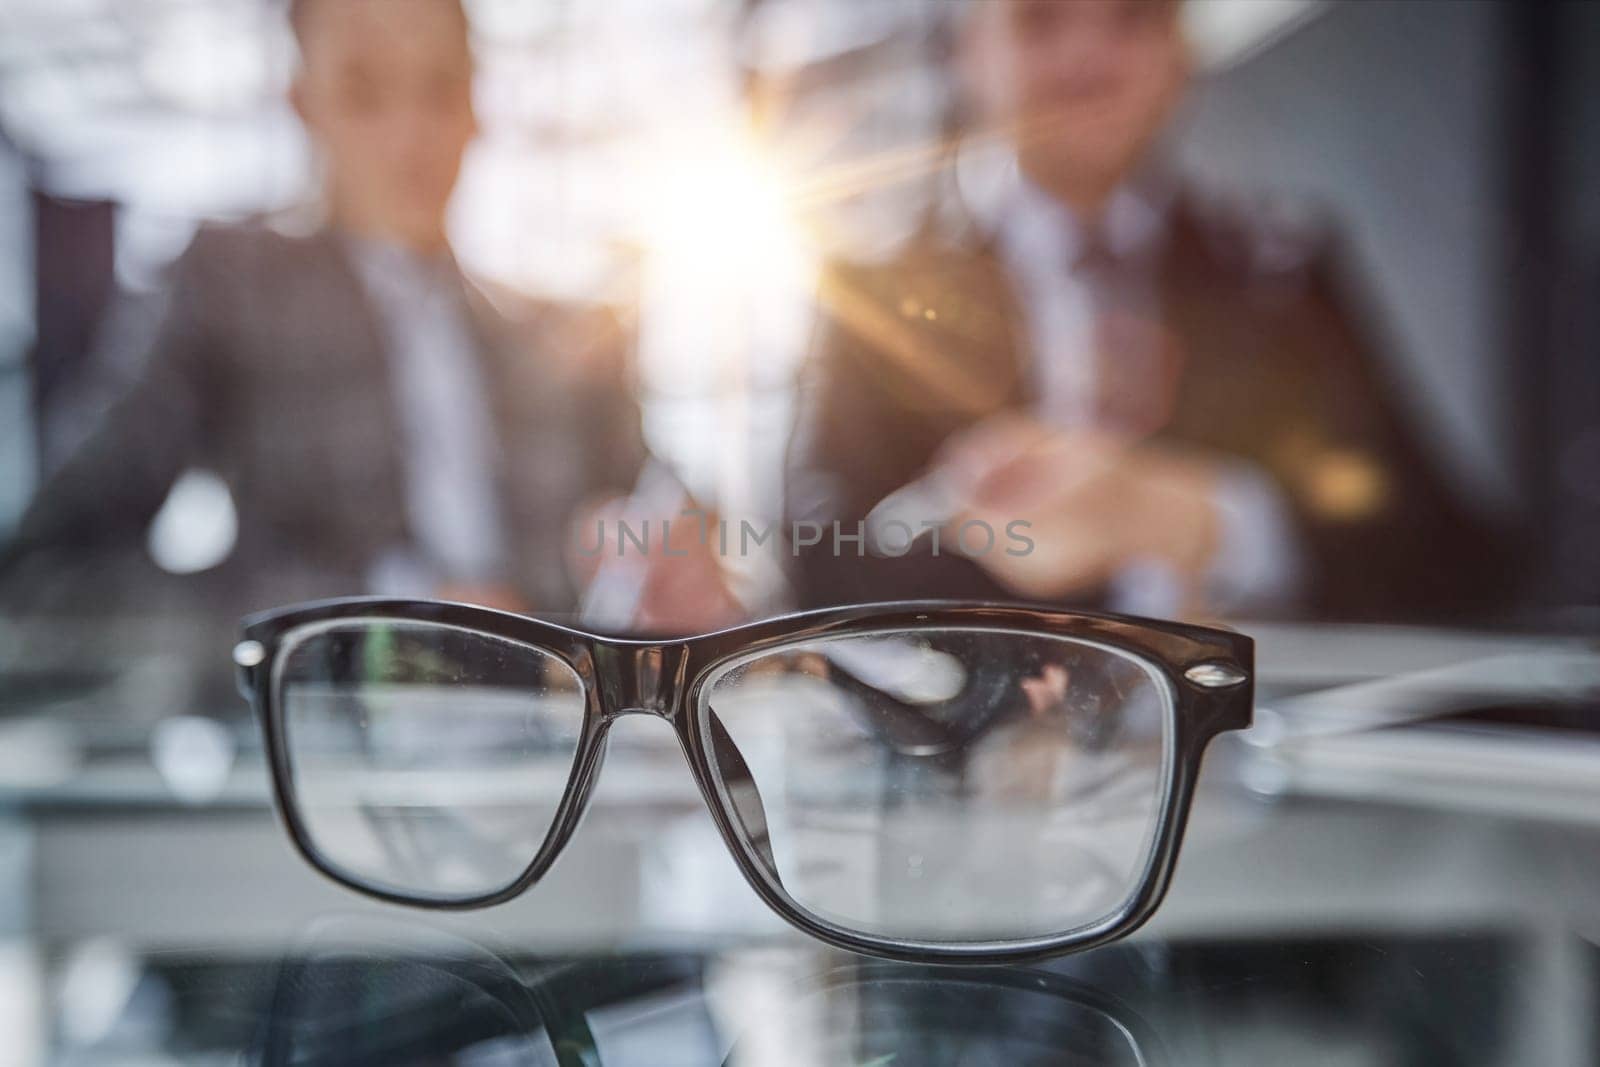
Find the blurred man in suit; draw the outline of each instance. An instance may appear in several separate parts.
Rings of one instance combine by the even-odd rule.
[[[1342,617],[1451,612],[1485,605],[1504,584],[1485,525],[1458,502],[1406,428],[1353,309],[1336,285],[1329,242],[1313,228],[1270,221],[1196,195],[1164,164],[1159,142],[1190,77],[1178,0],[1001,0],[972,4],[961,25],[960,66],[982,133],[1002,143],[1014,179],[937,216],[892,264],[836,266],[822,289],[828,318],[805,395],[788,485],[792,518],[846,537],[821,536],[799,561],[800,598],[807,604],[924,595],[1003,596],[1104,605],[1148,614],[1297,613]],[[876,557],[848,539],[865,518]]]
[[[459,0],[293,0],[289,12],[302,57],[291,99],[324,164],[326,221],[296,237],[261,224],[205,227],[173,268],[168,312],[139,379],[88,442],[45,485],[22,522],[13,552],[23,573],[37,563],[49,577],[31,584],[53,599],[60,577],[97,553],[135,551],[177,476],[191,466],[214,470],[230,488],[239,521],[236,548],[217,574],[228,610],[265,606],[298,596],[363,593],[433,595],[549,611],[569,610],[576,600],[564,560],[571,518],[581,499],[630,486],[643,456],[638,417],[625,382],[623,338],[606,316],[492,298],[456,268],[444,223],[465,150],[476,133],[468,23]]]

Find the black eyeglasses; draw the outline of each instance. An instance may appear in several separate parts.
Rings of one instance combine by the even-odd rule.
[[[390,901],[431,908],[478,908],[522,893],[549,869],[574,832],[597,779],[609,727],[623,714],[657,715],[671,724],[717,826],[748,883],[787,921],[829,944],[863,953],[910,961],[1011,962],[1089,948],[1128,934],[1154,912],[1170,880],[1204,748],[1213,736],[1251,723],[1253,643],[1241,634],[1175,623],[985,604],[908,603],[825,609],[683,640],[616,639],[489,609],[422,601],[344,600],[294,607],[247,618],[233,657],[262,720],[279,809],[296,847],[313,866],[352,889]]]

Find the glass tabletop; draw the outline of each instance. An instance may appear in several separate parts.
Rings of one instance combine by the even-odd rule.
[[[0,734],[0,1063],[8,1064],[963,1064],[1099,1063],[1590,1064],[1600,1049],[1600,739],[1581,726],[1594,707],[1593,649],[1584,641],[1412,631],[1261,627],[1261,727],[1209,754],[1175,882],[1157,917],[1129,941],[1026,968],[952,969],[877,963],[816,946],[775,918],[739,876],[699,799],[668,728],[653,720],[619,722],[587,823],[551,874],[515,901],[483,912],[425,913],[368,901],[323,880],[295,855],[276,821],[253,724],[236,714],[169,714],[121,670],[67,684],[13,668]]]

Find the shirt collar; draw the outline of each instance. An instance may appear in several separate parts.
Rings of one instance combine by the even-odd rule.
[[[1024,262],[1066,264],[1074,261],[1082,249],[1085,227],[1074,211],[1017,171],[1006,195],[999,199],[988,223],[991,233],[1008,260]],[[1124,184],[1111,195],[1102,218],[1102,235],[1109,252],[1120,258],[1138,254],[1154,247],[1160,239],[1173,198],[1171,183],[1142,177]]]
[[[395,241],[341,232],[340,237],[359,273],[367,284],[385,288],[400,287],[448,290],[458,273],[455,259],[448,248],[434,254],[421,254]]]

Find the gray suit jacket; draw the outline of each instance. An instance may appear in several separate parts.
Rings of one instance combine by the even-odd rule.
[[[70,589],[73,576],[105,581],[86,559],[138,560],[145,531],[178,474],[193,465],[215,470],[233,492],[240,533],[230,560],[200,581],[223,597],[229,609],[247,610],[296,597],[361,593],[370,562],[385,549],[408,542],[402,444],[381,334],[341,239],[329,231],[296,238],[251,225],[204,228],[173,268],[170,307],[141,375],[95,433],[43,487],[19,526],[6,569],[47,608],[96,597],[95,589]],[[631,397],[623,333],[609,314],[495,299],[462,280],[495,420],[500,488],[516,584],[540,611],[569,611],[575,598],[564,561],[569,522],[586,496],[629,488],[644,456],[637,408]]]

